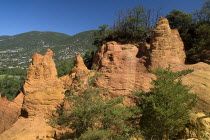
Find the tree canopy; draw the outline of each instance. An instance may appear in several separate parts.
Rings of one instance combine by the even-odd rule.
[[[140,126],[142,133],[146,139],[164,139],[168,140],[170,138],[176,138],[177,134],[184,129],[189,120],[189,110],[195,106],[196,100],[196,94],[189,94],[190,87],[182,85],[181,76],[188,74],[192,70],[188,70],[179,72],[172,72],[169,67],[166,69],[157,68],[152,72],[156,75],[157,79],[152,81],[152,85],[154,86],[149,93],[137,92],[138,97],[139,95],[140,108],[142,111],[143,116],[141,118]]]
[[[12,76],[6,75],[2,75],[0,78],[0,92],[1,96],[3,96],[7,97],[8,100],[13,100],[20,91],[22,87],[23,81],[24,83],[24,78],[22,77]]]

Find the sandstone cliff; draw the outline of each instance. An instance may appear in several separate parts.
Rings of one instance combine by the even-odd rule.
[[[55,64],[52,58],[53,54],[53,53],[49,48],[48,50],[44,56],[43,56],[39,54],[34,54],[33,56],[31,65],[29,67],[24,85],[23,84],[23,89],[25,96],[24,98],[23,109],[29,116],[36,115],[36,111],[37,112],[47,113],[48,115],[52,114],[52,111],[57,109],[55,108],[60,105],[62,103],[64,96],[63,91],[64,93],[63,85],[61,81],[57,76],[57,72]]]
[[[20,93],[14,100],[10,102],[11,101],[9,101],[5,98],[0,98],[0,134],[6,130],[12,127],[13,124],[17,121],[19,116],[21,112],[21,109],[23,101],[23,93]]]
[[[50,116],[56,115],[55,110],[62,104],[64,104],[64,92],[72,86],[76,86],[79,88],[84,85],[87,81],[87,77],[90,72],[85,65],[81,56],[77,55],[74,66],[69,74],[60,78],[57,77],[57,71],[55,67],[55,64],[52,58],[53,52],[48,49],[47,53],[43,56],[39,54],[34,54],[32,62],[27,72],[27,76],[25,82],[23,86],[24,90],[24,97],[23,108],[21,103],[21,106],[17,112],[16,111],[17,115],[9,114],[5,114],[9,116],[5,119],[11,123],[5,122],[6,124],[1,126],[3,133],[0,135],[0,139],[7,140],[13,139],[20,140],[42,140],[40,139],[51,140],[56,137],[56,129],[51,127],[47,122],[49,122]],[[7,124],[10,128],[13,123],[13,127],[6,131],[4,131],[8,128],[2,128]],[[17,120],[17,119],[20,114],[20,110],[22,106],[22,117]],[[65,101],[65,106],[70,107],[70,103]],[[9,104],[8,100],[2,99],[7,103],[2,103],[5,105]],[[9,120],[8,117],[14,118],[15,117],[14,121]],[[84,83],[77,82],[79,78]],[[1,125],[4,123],[0,121]],[[14,102],[17,100],[15,98]]]
[[[138,47],[138,46],[133,45],[129,44],[123,45],[118,44],[115,42],[109,42],[100,47],[94,59],[94,64],[97,68],[98,72],[102,73],[102,75],[98,80],[98,85],[102,87],[107,87],[111,92],[115,92],[120,91],[118,92],[122,94],[127,91],[141,89],[147,91],[149,90],[150,86],[150,79],[155,76],[150,73],[149,72],[145,66],[145,62],[144,57],[141,57],[140,51]]]
[[[43,56],[37,53],[34,54],[32,58],[32,62],[29,67],[28,69],[26,78],[25,83],[23,86],[24,93],[26,94],[31,93],[45,89],[47,87],[56,86],[56,85],[60,86],[61,84],[57,76],[57,72],[55,64],[52,58],[52,57],[54,53],[53,53],[49,48],[44,56]]]
[[[74,61],[74,66],[69,74],[64,76],[60,78],[64,85],[65,89],[69,89],[71,87],[80,86],[84,86],[87,81],[88,77],[91,72],[92,71],[88,70],[84,63],[83,58],[79,55],[77,55]],[[84,83],[81,83],[82,82]]]
[[[54,128],[47,124],[50,115],[51,117],[56,110],[63,102],[64,96],[63,92],[65,92],[62,81],[57,77],[57,72],[53,58],[52,60],[53,53],[49,48],[47,52],[44,56],[38,54],[34,54],[31,65],[29,67],[24,85],[23,86],[24,100],[23,98],[22,114],[20,114],[24,117],[20,117],[17,122],[13,121],[13,127],[8,130],[4,132],[0,135],[0,139],[5,140],[14,140],[12,139],[23,140],[44,139],[49,140],[53,139],[56,132]],[[17,118],[20,113],[20,109],[16,115]]]
[[[183,84],[187,85],[192,86],[191,92],[197,94],[198,96],[198,102],[196,107],[196,111],[199,112],[210,113],[210,65],[201,62],[193,65],[190,65],[186,66],[186,68],[195,70],[193,72],[187,75],[182,78],[183,82]]]
[[[150,54],[151,68],[164,67],[168,67],[169,63],[172,67],[179,67],[184,64],[186,56],[184,50],[184,45],[177,29],[170,29],[170,27],[167,19],[165,18],[160,17],[160,19],[158,23],[154,29],[152,31],[152,38],[150,44]]]

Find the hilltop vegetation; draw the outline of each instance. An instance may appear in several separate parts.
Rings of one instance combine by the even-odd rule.
[[[170,25],[172,29],[178,29],[180,35],[183,40],[187,57],[186,62],[187,63],[191,64],[195,63],[200,62],[210,63],[210,29],[210,1],[208,0],[203,4],[202,9],[196,10],[192,13],[186,13],[182,11],[175,9],[166,15],[166,17],[169,21]],[[113,25],[103,25],[99,27],[99,31],[96,35],[95,45],[100,46],[104,43],[110,41],[116,41],[122,43],[132,43],[137,44],[140,42],[145,42],[150,43],[151,33],[150,35],[152,29],[155,25],[159,16],[160,10],[147,9],[141,6],[137,6],[128,10],[124,11],[120,11]]]
[[[57,61],[73,58],[77,53],[84,54],[87,50],[95,48],[92,44],[94,40],[94,31],[88,31],[77,34],[73,36],[70,36],[65,34],[53,32],[45,32],[31,31],[33,32],[29,32],[13,36],[1,36],[0,39],[1,39],[0,44],[0,68],[27,68],[29,63],[31,62],[31,57],[35,52],[43,54],[46,50],[47,48],[51,48],[54,52],[55,54],[54,59]]]

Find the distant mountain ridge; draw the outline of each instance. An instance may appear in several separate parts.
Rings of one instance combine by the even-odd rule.
[[[47,48],[51,48],[55,53],[54,59],[59,61],[59,60],[72,58],[73,57],[77,54],[84,54],[86,50],[92,49],[96,47],[93,44],[95,38],[94,35],[95,30],[89,30],[91,31],[87,31],[79,33],[73,36],[70,36],[62,33],[52,32],[46,31],[48,32],[34,31],[28,32],[12,36],[0,36],[0,68],[5,67],[13,68],[14,67],[27,68],[28,65],[31,60],[30,58],[35,52],[43,54],[46,50]]]

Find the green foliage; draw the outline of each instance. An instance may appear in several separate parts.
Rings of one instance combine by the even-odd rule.
[[[210,59],[209,51],[210,51],[210,29],[209,31],[210,23],[210,0],[206,0],[201,9],[202,10],[196,10],[194,13],[194,24],[190,26],[190,29],[187,36],[189,38],[183,41],[189,43],[184,43],[187,44],[187,51],[188,61],[194,63],[200,62],[204,62],[208,63]]]
[[[66,59],[68,60],[64,60],[57,62],[56,61],[56,66],[58,74],[58,77],[61,77],[70,73],[70,71],[72,68],[74,64],[74,59]]]
[[[19,77],[11,76],[5,75],[7,76],[2,76],[4,77],[0,78],[0,93],[2,96],[6,96],[8,100],[13,100],[21,89],[22,85],[24,81],[24,78],[23,77]]]
[[[92,68],[93,61],[93,57],[96,50],[94,49],[92,50],[87,50],[84,55],[83,58],[83,60],[87,68],[90,69]]]
[[[61,112],[57,122],[59,125],[63,125],[68,126],[74,131],[73,133],[65,134],[60,139],[92,139],[120,139],[125,140],[130,138],[134,134],[136,129],[131,123],[130,119],[134,116],[133,112],[134,108],[128,107],[123,107],[121,104],[123,100],[123,97],[112,99],[105,98],[102,94],[104,90],[93,87],[94,80],[100,75],[95,75],[90,77],[87,84],[85,88],[81,89],[71,88],[66,95],[68,99],[72,104],[70,109],[71,113],[68,114]]]
[[[185,75],[191,72],[191,70],[187,70],[179,72],[171,72],[170,67],[166,69],[157,69],[153,71],[157,78],[157,79],[152,81],[152,85],[155,87],[151,89],[151,92],[145,94],[141,92],[137,92],[139,94],[143,116],[142,116],[140,124],[141,125],[142,133],[146,139],[165,139],[174,138],[178,133],[184,129],[189,120],[189,110],[195,106],[196,100],[196,94],[189,94],[190,87],[182,85],[181,76]]]
[[[188,32],[186,36],[187,37],[183,37],[183,41],[184,41],[186,47],[186,51],[188,62],[194,63],[201,62],[205,62],[205,60],[210,60],[210,57],[208,53],[205,53],[206,51],[208,52],[210,49],[210,40],[207,38],[210,38],[210,29],[209,31],[210,26],[210,22],[208,21],[201,21],[197,22],[191,26],[190,27]]]
[[[168,15],[167,13],[166,17],[169,21],[170,27],[173,29],[178,29],[180,33],[182,33],[183,38],[186,34],[190,26],[192,25],[193,21],[192,15],[181,11],[176,9],[172,10]]]
[[[170,25],[172,28],[176,28],[178,29],[184,44],[187,57],[187,63],[207,62],[209,62],[205,60],[210,60],[209,52],[207,51],[210,51],[210,40],[207,38],[210,38],[210,29],[209,31],[210,23],[210,2],[209,0],[204,3],[204,4],[201,10],[197,10],[193,15],[175,9],[173,10],[168,14],[167,14],[166,18],[168,18]]]
[[[50,48],[55,53],[54,57],[55,61],[60,61],[73,58],[76,52],[76,54],[81,53],[79,54],[84,55],[85,51],[91,49],[89,50],[96,48],[93,44],[95,38],[94,34],[95,30],[90,30],[92,31],[87,31],[79,33],[73,36],[70,36],[65,34],[53,32],[40,32],[36,31],[20,34],[13,36],[0,36],[1,41],[0,42],[0,51],[3,51],[0,56],[1,62],[2,62],[1,69],[3,66],[7,67],[9,66],[27,68],[30,62],[31,56],[35,53],[45,54],[47,48]]]
[[[11,69],[7,68],[1,68],[0,71],[0,75],[7,75],[20,76],[25,77],[26,73],[26,69],[14,68]]]
[[[68,35],[60,33],[52,32],[46,32],[33,31],[25,33],[24,33],[13,36],[10,36],[4,37],[4,40],[0,42],[1,48],[1,50],[6,49],[16,49],[14,48],[19,47],[28,48],[29,45],[31,49],[37,47],[37,45],[41,45],[43,41],[44,45],[45,44],[51,45],[60,40],[69,37]]]
[[[195,19],[199,21],[210,21],[210,0],[206,0],[203,5],[201,9],[202,10],[196,10],[194,13]]]
[[[118,15],[113,26],[103,25],[99,27],[100,30],[95,34],[96,36],[95,44],[96,46],[100,46],[106,42],[109,41],[116,41],[122,43],[135,43],[143,41],[146,41],[147,38],[150,34],[152,27],[156,24],[159,12],[159,10],[155,11],[151,9],[146,9],[139,5],[135,7],[128,9],[124,11],[119,11]]]
[[[110,26],[108,25],[104,24],[106,25],[99,26],[99,30],[95,31],[94,36],[95,34],[95,40],[93,44],[98,47],[99,47],[103,44],[107,42],[109,37],[111,33],[111,31],[108,27]]]
[[[124,139],[130,136],[133,132],[133,128],[129,126],[128,122],[125,122],[133,115],[129,108],[118,105],[118,104],[122,102],[122,98],[112,99],[104,99],[102,95],[101,94],[102,91],[100,89],[90,88],[78,93],[72,93],[70,97],[69,95],[69,100],[73,103],[71,115],[70,113],[65,120],[69,120],[68,124],[69,124],[70,129],[71,127],[76,132],[72,133],[71,138],[79,138],[83,139],[87,137],[97,139],[99,136],[101,140],[104,137],[118,137],[120,136],[124,138]],[[101,135],[102,131],[103,133],[104,134],[108,134],[110,135]]]
[[[79,140],[108,140],[110,135],[108,131],[104,130],[92,130],[88,131],[80,136]]]

